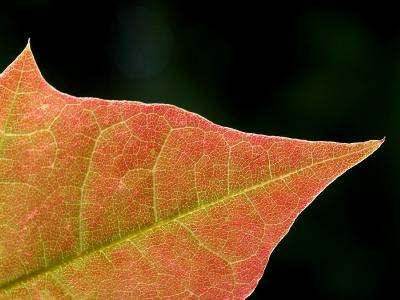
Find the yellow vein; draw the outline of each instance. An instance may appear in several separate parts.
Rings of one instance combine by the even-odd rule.
[[[166,136],[164,141],[155,160],[153,167],[151,171],[152,177],[152,187],[153,189],[152,202],[154,218],[155,222],[159,222],[158,209],[158,205],[156,197],[157,197],[156,192],[156,178],[155,173],[157,169],[159,161],[166,145],[173,131],[171,128]]]
[[[5,134],[9,131],[7,130],[10,120],[11,120],[11,116],[15,108],[15,103],[19,95],[19,93],[18,93],[20,88],[23,76],[23,72],[21,71],[20,70],[19,78],[17,83],[16,90],[11,101],[9,110],[7,112],[6,118],[4,122],[3,129],[4,130],[2,130],[4,134],[1,138],[0,143],[0,150],[2,150],[3,149],[4,141],[6,137]],[[25,66],[25,59],[23,62],[23,69]]]
[[[101,138],[104,131],[102,131],[100,127],[98,128],[99,132],[99,133],[96,139],[93,144],[90,155],[88,159],[88,164],[84,178],[82,182],[80,190],[81,190],[80,195],[79,205],[78,220],[78,230],[79,250],[81,254],[83,251],[83,232],[82,215],[84,198],[84,194],[85,186],[86,186],[92,164],[94,154],[98,145],[98,143]],[[98,127],[97,121],[94,117],[97,125]]]

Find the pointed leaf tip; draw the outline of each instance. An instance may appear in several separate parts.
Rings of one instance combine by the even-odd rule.
[[[372,140],[370,141],[373,146],[372,147],[374,150],[370,153],[372,153],[378,149],[381,145],[383,145],[386,139],[386,137],[381,138],[383,139],[377,140]]]
[[[27,43],[25,47],[21,53],[21,54],[28,53],[29,53],[33,56],[31,48],[31,40],[29,37]]]
[[[358,144],[362,147],[362,150],[360,150],[362,155],[360,155],[358,162],[355,164],[357,164],[368,157],[378,149],[379,149],[382,144],[384,143],[385,139],[384,137],[383,139],[377,140],[371,140],[364,142],[360,143],[356,143],[354,144],[355,146]]]

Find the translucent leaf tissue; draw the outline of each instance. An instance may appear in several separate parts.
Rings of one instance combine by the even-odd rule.
[[[0,299],[242,299],[251,294],[262,276],[271,252],[288,231],[298,215],[328,185],[341,174],[367,157],[382,144],[382,140],[354,143],[316,142],[246,133],[214,124],[198,115],[170,105],[73,97],[55,90],[42,78],[29,45],[0,76]]]

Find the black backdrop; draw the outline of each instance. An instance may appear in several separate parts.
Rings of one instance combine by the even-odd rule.
[[[245,131],[315,140],[330,140],[348,142],[387,137],[385,144],[377,153],[333,183],[297,220],[290,232],[273,253],[265,273],[251,299],[301,297],[325,299],[376,299],[396,291],[400,225],[399,216],[399,159],[400,57],[400,23],[397,9],[364,4],[360,6],[306,3],[298,4],[257,4],[253,2],[220,4],[204,1],[109,1],[105,3],[84,1],[19,1],[0,4],[0,68],[4,69],[23,48],[30,36],[33,51],[46,79],[60,90],[78,96],[93,96],[111,99],[137,99],[142,101],[171,103],[198,113],[216,123]]]

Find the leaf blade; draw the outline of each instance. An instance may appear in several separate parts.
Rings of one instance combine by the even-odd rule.
[[[159,104],[149,105],[137,102],[114,102],[91,98],[79,99],[56,91],[44,81],[28,47],[0,77],[1,89],[0,121],[3,127],[0,145],[3,161],[0,186],[1,203],[19,221],[12,224],[8,215],[0,213],[0,222],[12,228],[3,230],[1,244],[0,293],[9,297],[76,297],[127,298],[183,297],[243,298],[250,294],[261,277],[271,252],[289,229],[298,214],[333,180],[376,150],[383,141],[348,144],[325,142],[313,142],[243,133],[213,124],[197,115],[172,106]],[[32,206],[25,210],[16,205],[18,197]],[[23,245],[23,253],[15,253],[15,239]],[[29,176],[18,170],[20,160],[24,172],[35,170]],[[54,214],[61,214],[62,220],[57,222]],[[55,228],[47,229],[48,222]]]

